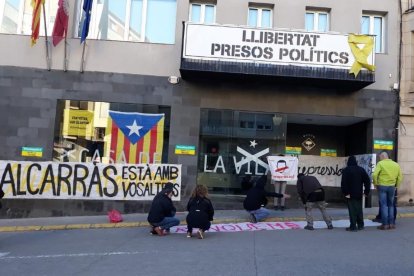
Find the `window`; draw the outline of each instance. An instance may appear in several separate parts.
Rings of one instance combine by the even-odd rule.
[[[248,16],[248,26],[255,27],[272,27],[272,9],[268,8],[256,7],[249,7]]]
[[[17,34],[31,35],[31,31],[32,13],[33,9],[31,6],[31,0],[0,0],[0,33]],[[49,36],[52,34],[56,13],[58,6],[58,0],[52,0],[48,1],[45,1],[46,19],[46,23],[47,33]],[[39,34],[44,37],[44,30],[43,7],[41,17]]]
[[[132,164],[143,163],[168,163],[168,153],[170,118],[170,107],[155,105],[82,101],[72,100],[57,100],[57,114],[55,124],[55,129],[53,155],[53,160],[59,162],[84,162],[117,163],[128,163]],[[141,128],[134,129],[134,125]]]
[[[319,11],[307,11],[305,17],[305,29],[308,31],[314,31],[325,32],[329,31],[329,19],[328,14],[327,12]]]
[[[379,15],[363,15],[361,19],[361,33],[364,34],[374,35],[375,37],[375,51],[376,53],[380,53],[384,52],[384,17]]]
[[[245,191],[243,180],[247,177],[254,181],[263,174],[267,172],[267,165],[266,156],[285,152],[286,140],[287,117],[283,114],[251,112],[232,110],[206,109],[201,109],[200,124],[200,135],[198,157],[198,177],[197,181],[207,186],[211,193],[237,194]]]
[[[215,5],[213,4],[208,4],[192,3],[190,7],[190,13],[189,18],[190,22],[206,24],[211,24],[215,23]]]
[[[160,43],[173,44],[175,40],[176,10],[176,0],[98,0],[93,2],[91,20],[88,38],[108,40],[116,40]],[[79,27],[77,36],[80,36],[83,23],[82,19],[83,13],[82,6],[84,1],[79,1],[78,11],[79,17]]]

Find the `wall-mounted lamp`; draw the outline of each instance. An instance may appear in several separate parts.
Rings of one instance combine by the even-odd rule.
[[[282,117],[275,115],[272,117],[273,124],[276,126],[279,126],[281,123],[283,119]]]

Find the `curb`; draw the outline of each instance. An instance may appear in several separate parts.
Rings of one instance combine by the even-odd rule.
[[[149,227],[149,223],[145,221],[143,222],[131,222],[109,223],[80,224],[49,225],[38,226],[34,225],[28,226],[0,226],[0,233],[11,232],[25,232],[42,231],[65,230],[73,230],[96,229],[123,228],[142,227]],[[276,222],[299,221],[306,221],[305,217],[276,217],[264,220],[267,222]],[[246,222],[246,219],[236,218],[227,218],[223,219],[218,219],[213,221],[214,224],[239,223]],[[398,214],[396,218],[414,218],[414,213],[404,213],[402,214]],[[348,216],[344,216],[342,217],[335,217],[333,220],[348,219]],[[373,215],[369,215],[364,218],[367,219],[372,219],[376,217]],[[186,225],[185,220],[180,221],[180,225]]]

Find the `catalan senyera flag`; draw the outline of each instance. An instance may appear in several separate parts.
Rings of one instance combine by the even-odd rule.
[[[160,161],[162,159],[163,141],[165,114],[151,114],[131,112],[121,112],[109,110],[108,125],[107,124],[106,135],[110,136],[109,142],[105,144],[107,147],[105,151],[110,152],[109,157],[116,163],[120,162],[123,153],[128,164],[147,163],[154,163],[154,153],[156,153]],[[140,155],[142,156],[142,160],[140,160]]]
[[[32,0],[31,3],[32,9],[33,7],[32,18],[32,26],[31,43],[32,47],[36,43],[39,36],[40,22],[40,18],[42,6],[44,4],[45,0]]]

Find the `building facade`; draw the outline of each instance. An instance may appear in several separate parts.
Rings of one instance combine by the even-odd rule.
[[[400,103],[400,117],[398,147],[399,151],[398,160],[402,167],[405,179],[405,185],[404,190],[406,194],[402,196],[400,201],[404,203],[413,204],[414,192],[413,177],[414,173],[413,169],[414,137],[413,133],[414,129],[414,114],[413,110],[414,106],[413,67],[412,69],[413,59],[412,51],[414,43],[413,39],[414,23],[414,16],[413,12],[414,4],[412,1],[401,1],[401,8],[402,14],[401,18],[402,26],[401,57],[400,64],[401,62]]]
[[[67,42],[62,42],[47,51],[42,20],[41,35],[35,46],[30,47],[31,0],[5,0],[0,5],[0,111],[3,116],[0,138],[1,144],[0,159],[6,161],[100,163],[148,163],[181,164],[180,198],[176,205],[182,211],[196,183],[208,186],[216,208],[241,209],[244,191],[241,183],[267,173],[266,156],[288,154],[299,156],[299,170],[318,176],[327,187],[329,202],[340,202],[340,171],[348,155],[372,155],[386,147],[394,158],[397,152],[398,94],[399,16],[398,2],[394,1],[305,1],[270,1],[250,2],[246,0],[188,1],[180,0],[94,1],[85,52],[79,39],[83,22],[81,1],[70,2]],[[18,182],[3,170],[2,185],[8,192],[6,203],[11,217],[96,214],[114,207],[125,213],[148,211],[150,200],[77,199],[53,197],[46,199],[21,196],[10,187]],[[130,143],[125,137],[139,131],[140,126],[132,123],[115,146],[108,122],[119,124],[123,114],[162,114],[162,123],[155,134],[160,142],[154,147]],[[350,51],[349,34],[364,34],[374,38],[375,42],[364,60],[376,67],[375,72],[363,69],[356,74],[348,73],[356,58]],[[46,26],[49,36],[53,28],[58,0],[46,2]],[[401,193],[402,197],[412,197],[412,188],[408,188],[406,178]],[[73,132],[71,123],[83,126],[81,132]],[[373,159],[361,157],[368,168]],[[288,192],[294,193],[295,185],[288,185]],[[293,198],[287,204],[296,205],[300,202]],[[24,150],[38,153],[24,155]]]

